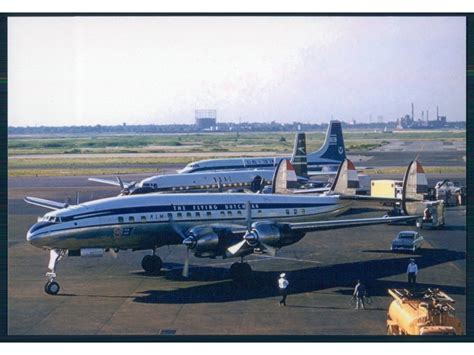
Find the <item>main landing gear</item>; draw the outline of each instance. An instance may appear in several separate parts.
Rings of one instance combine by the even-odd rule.
[[[55,268],[56,270],[56,265],[67,252],[66,250],[62,249],[51,249],[50,252],[50,259],[48,267],[51,271],[46,273],[48,280],[45,285],[44,289],[46,293],[51,295],[55,295],[59,292],[60,288],[59,284],[56,280],[56,275]]]
[[[252,271],[251,266],[247,263],[243,262],[243,258],[240,262],[236,262],[232,264],[230,268],[230,272],[231,276],[234,281],[242,281],[247,280],[251,277]]]
[[[163,263],[160,257],[155,254],[155,248],[152,255],[146,255],[142,260],[141,265],[144,271],[148,274],[158,274],[160,271],[163,265]]]

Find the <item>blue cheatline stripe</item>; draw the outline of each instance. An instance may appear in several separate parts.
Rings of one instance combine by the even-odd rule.
[[[99,227],[105,227],[116,226],[122,228],[136,227],[141,225],[154,224],[170,224],[169,220],[154,221],[148,220],[145,222],[137,221],[133,223],[118,223],[118,222],[103,224],[98,224],[82,226],[73,226],[49,232],[37,233],[34,237],[47,233],[57,233],[71,230],[75,230]],[[230,219],[226,218],[220,219],[213,218],[209,219],[200,218],[188,219],[181,218],[177,219],[173,219],[174,222],[179,223],[191,223],[194,225],[198,225],[201,223],[205,223],[212,222],[216,224],[226,224],[230,224],[234,223],[238,226],[242,226],[244,225],[239,225],[237,221],[245,221],[247,217],[235,217]],[[256,216],[252,216],[252,222],[260,220],[272,220],[277,218],[280,220],[299,218],[309,218],[323,214],[337,212],[345,207],[342,207],[337,209],[329,211],[317,212],[318,213],[291,215],[284,215],[276,217],[268,216],[264,216],[260,217]],[[111,215],[111,217],[118,217],[122,215],[116,214],[118,215]],[[36,230],[42,229],[44,227],[42,226]],[[287,224],[292,222],[283,222]],[[204,212],[202,211],[194,211],[197,212]]]
[[[276,164],[257,164],[249,166],[245,166],[242,164],[238,165],[218,166],[207,166],[192,168],[192,172],[214,171],[227,170],[240,170],[242,169],[247,170],[251,170],[261,168],[276,168]],[[338,165],[343,161],[335,160],[332,162],[312,162],[308,161],[308,168],[319,166],[334,165]],[[279,157],[276,162],[277,165],[281,159]]]
[[[88,212],[71,216],[60,217],[63,222],[101,216],[120,215],[146,213],[173,212],[196,212],[219,211],[244,210],[246,209],[246,204],[242,203],[215,204],[209,203],[207,204],[195,204],[189,205],[179,204],[173,205],[153,206],[131,207],[111,209],[94,212]],[[260,209],[264,210],[269,209],[276,209],[307,208],[329,206],[337,204],[335,203],[300,203],[296,204],[280,203],[251,203],[253,210]]]

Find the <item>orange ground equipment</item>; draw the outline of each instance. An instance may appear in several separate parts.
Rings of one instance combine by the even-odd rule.
[[[406,289],[389,289],[388,292],[394,299],[390,305],[387,316],[387,335],[459,335],[463,334],[463,329],[460,321],[455,315],[454,300],[445,293],[437,289],[428,289],[423,292],[412,292]]]

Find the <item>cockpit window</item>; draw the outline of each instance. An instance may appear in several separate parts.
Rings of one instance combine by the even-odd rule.
[[[43,221],[47,221],[53,223],[59,223],[61,222],[61,218],[60,217],[52,216],[44,216]]]

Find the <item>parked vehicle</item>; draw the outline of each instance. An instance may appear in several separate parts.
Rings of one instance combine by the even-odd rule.
[[[422,243],[423,243],[424,239],[418,232],[414,231],[401,231],[392,242],[391,251],[410,251],[414,252],[421,247]]]

